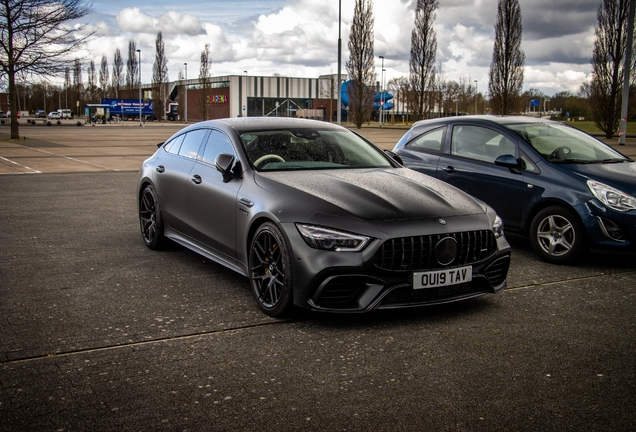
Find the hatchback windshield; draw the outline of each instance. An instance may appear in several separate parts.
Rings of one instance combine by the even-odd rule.
[[[549,162],[556,163],[603,163],[624,162],[629,160],[613,149],[601,142],[578,130],[568,126],[550,123],[526,123],[508,125],[506,126],[515,132],[546,158]]]
[[[294,129],[292,130],[272,130],[243,133],[241,139],[251,162],[258,171],[304,170],[315,169],[332,169],[390,167],[390,163],[382,153],[353,133],[345,131],[306,129]]]

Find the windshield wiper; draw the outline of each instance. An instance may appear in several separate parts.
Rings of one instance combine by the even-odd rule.
[[[556,164],[586,164],[601,163],[601,161],[593,160],[571,159],[548,159],[549,162]]]
[[[627,160],[626,159],[618,158],[612,158],[610,159],[605,159],[601,162],[606,163],[620,163],[627,162]]]

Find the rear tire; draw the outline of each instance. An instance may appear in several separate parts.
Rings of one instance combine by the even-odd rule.
[[[152,185],[147,185],[143,190],[140,198],[139,207],[139,215],[142,237],[146,245],[151,249],[156,250],[161,249],[165,242],[164,231],[164,227],[160,209],[155,191]]]
[[[534,218],[531,225],[530,238],[534,250],[544,261],[555,264],[569,264],[575,262],[586,251],[584,230],[583,226],[578,217],[573,211],[561,206],[551,206],[540,211]]]

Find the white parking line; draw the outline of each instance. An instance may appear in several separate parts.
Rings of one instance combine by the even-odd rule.
[[[29,172],[25,172],[25,174],[36,174],[41,173],[41,171],[35,170],[30,168],[30,167],[22,165],[14,161],[0,156],[0,160],[1,159],[8,162],[23,168],[27,170],[31,170]],[[4,173],[5,174],[15,174],[13,173]],[[0,175],[3,174],[1,172]]]

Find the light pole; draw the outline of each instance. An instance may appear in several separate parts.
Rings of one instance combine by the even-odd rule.
[[[187,63],[188,62],[184,63],[185,69],[185,81],[184,85],[185,93],[185,106],[184,108],[185,122],[187,125],[187,111],[188,107],[187,88]]]
[[[249,86],[248,75],[248,71],[244,71],[246,78],[246,93],[245,100],[246,98],[245,111],[245,117],[249,116],[248,115],[248,102]]]
[[[475,115],[477,115],[477,87],[478,81],[476,80],[474,80],[475,86]]]
[[[338,80],[337,89],[337,124],[341,126],[341,106],[342,102],[341,97],[341,87],[342,83],[341,82],[341,0],[339,0],[339,21],[338,52],[338,67],[337,82]]]
[[[142,124],[142,102],[141,71],[141,51],[142,50],[138,49],[136,50],[139,56],[139,68],[138,66],[139,72],[139,118],[140,126],[144,126]]]
[[[382,127],[383,105],[383,87],[384,65],[384,56],[380,56],[381,62],[381,70],[380,91],[380,100],[379,119],[379,123],[380,127]]]

